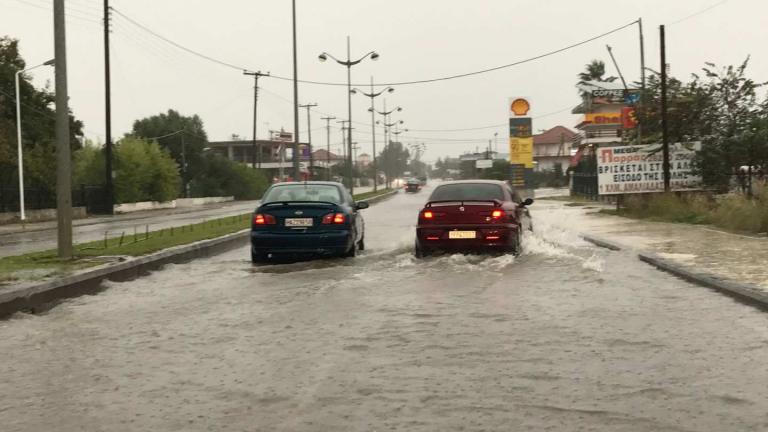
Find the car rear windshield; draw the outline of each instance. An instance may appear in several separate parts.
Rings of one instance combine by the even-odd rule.
[[[278,202],[330,202],[336,204],[342,203],[341,195],[338,187],[331,185],[305,184],[287,184],[273,187],[262,199],[262,204]]]
[[[473,183],[462,183],[458,184],[442,185],[437,187],[430,197],[430,201],[453,201],[482,200],[497,200],[504,201],[504,195],[501,187],[495,184]]]

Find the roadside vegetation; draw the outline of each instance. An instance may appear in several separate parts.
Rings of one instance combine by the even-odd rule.
[[[600,213],[624,216],[634,218],[668,222],[698,224],[710,224],[730,231],[748,233],[768,233],[768,187],[762,187],[754,198],[739,194],[732,194],[713,196],[701,193],[695,194],[677,194],[673,193],[665,194],[633,195],[627,196],[620,211],[603,209]]]
[[[60,276],[91,267],[120,260],[120,257],[135,257],[149,254],[173,247],[185,245],[199,241],[219,237],[246,229],[250,226],[251,213],[241,215],[215,219],[178,227],[149,231],[148,226],[137,226],[134,230],[101,240],[75,245],[73,260],[60,260],[55,250],[51,250],[16,256],[0,258],[0,285],[24,281],[31,281]]]

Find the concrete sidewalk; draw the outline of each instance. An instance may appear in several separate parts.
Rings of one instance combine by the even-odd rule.
[[[730,233],[711,226],[643,221],[598,213],[601,208],[616,208],[611,205],[605,205],[598,203],[575,206],[564,202],[539,200],[537,206],[566,210],[574,228],[584,234],[591,235],[619,244],[631,250],[654,253],[687,269],[694,271],[714,274],[733,281],[755,285],[768,292],[768,236],[752,236]]]

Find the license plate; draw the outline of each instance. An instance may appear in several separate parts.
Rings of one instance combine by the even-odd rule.
[[[292,227],[308,227],[313,225],[313,218],[286,218],[285,221],[285,226]]]
[[[476,237],[476,232],[474,231],[450,231],[449,234],[449,239],[475,239]]]

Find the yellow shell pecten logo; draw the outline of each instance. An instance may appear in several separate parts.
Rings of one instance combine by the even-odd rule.
[[[518,98],[513,101],[511,105],[511,111],[517,116],[523,116],[528,113],[530,109],[530,105],[527,100],[522,98]]]

